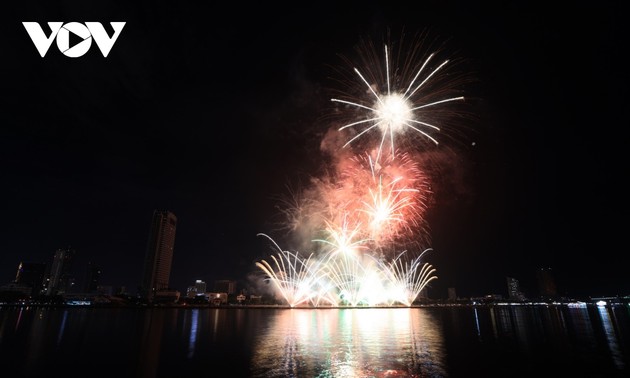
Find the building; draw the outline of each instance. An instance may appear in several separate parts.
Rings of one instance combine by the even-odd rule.
[[[180,297],[181,293],[178,290],[162,289],[155,292],[151,299],[153,304],[174,304],[179,302]]]
[[[201,280],[196,280],[195,284],[196,290],[197,288],[197,293],[201,294],[205,294],[207,290],[207,287],[206,282],[205,282]]]
[[[235,294],[236,292],[237,281],[229,280],[216,280],[214,284],[214,291],[216,292],[223,293],[227,293],[228,295]]]
[[[222,305],[226,305],[228,302],[228,293],[222,292],[217,292],[215,293],[208,293],[208,299],[210,304],[213,305],[217,306]]]
[[[196,280],[194,286],[189,286],[187,289],[186,297],[189,298],[194,298],[200,296],[205,296],[206,294],[207,286],[205,282],[201,280]]]
[[[169,289],[169,281],[171,270],[176,232],[177,218],[172,212],[165,210],[155,210],[153,214],[147,246],[143,276],[141,288],[141,294],[151,303],[157,292]]]
[[[552,299],[557,297],[558,293],[555,281],[552,273],[552,269],[547,267],[548,268],[541,268],[537,270],[536,275],[537,282],[540,296],[545,299]]]
[[[46,283],[46,295],[52,295],[63,294],[71,291],[74,284],[74,277],[71,276],[72,266],[76,251],[69,247],[65,249],[58,249],[54,254],[49,276]]]
[[[41,294],[46,268],[46,263],[20,262],[16,276],[15,283],[19,285],[30,287],[31,291],[28,295],[35,296]]]
[[[457,299],[456,289],[453,287],[449,287],[448,290],[448,300],[451,301],[456,301]]]
[[[88,265],[84,287],[84,293],[94,293],[98,291],[99,285],[99,280],[101,273],[100,267],[89,261]]]
[[[192,299],[197,297],[197,288],[194,286],[188,286],[186,292],[186,298],[188,298]]]
[[[508,295],[508,299],[513,300],[520,301],[525,300],[525,297],[520,288],[520,284],[518,280],[512,277],[507,277]]]

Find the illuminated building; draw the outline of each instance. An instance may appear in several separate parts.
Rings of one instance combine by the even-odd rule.
[[[518,280],[512,277],[507,277],[508,294],[508,298],[511,300],[516,300],[521,301],[525,299],[525,295],[521,292],[520,288],[520,284]]]
[[[187,295],[185,295],[189,298],[194,298],[198,296],[205,296],[206,292],[206,288],[207,286],[205,282],[201,280],[196,280],[195,285],[193,286],[189,286],[187,289]]]
[[[207,286],[205,282],[201,280],[196,280],[195,285],[198,294],[205,294],[207,289]]]

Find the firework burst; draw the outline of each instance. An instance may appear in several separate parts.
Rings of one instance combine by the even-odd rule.
[[[351,208],[346,210],[355,216],[358,222],[366,225],[365,230],[370,238],[379,248],[387,244],[391,244],[414,237],[423,240],[428,240],[428,234],[424,220],[424,214],[427,208],[427,202],[430,196],[427,177],[408,153],[401,152],[395,155],[390,155],[377,164],[370,154],[359,155],[351,158],[339,180],[344,188],[352,188],[346,192],[346,196],[355,200],[348,203]]]
[[[354,89],[332,98],[332,102],[343,107],[343,114],[352,118],[334,131],[345,139],[343,143],[322,143],[334,156],[325,176],[312,179],[310,188],[294,194],[285,213],[288,219],[288,229],[307,237],[313,251],[308,257],[282,250],[269,236],[262,234],[272,241],[275,251],[270,262],[263,260],[256,263],[282,299],[291,306],[349,306],[396,305],[411,306],[430,282],[437,279],[433,266],[423,261],[425,254],[432,249],[423,247],[430,240],[425,216],[432,194],[426,167],[422,165],[420,157],[427,150],[417,151],[416,140],[426,141],[417,145],[432,146],[439,144],[435,133],[441,131],[439,121],[444,113],[440,108],[464,99],[453,91],[454,80],[445,72],[450,60],[438,61],[436,52],[418,59],[419,50],[415,48],[398,60],[390,59],[391,51],[385,44],[382,57],[372,49],[367,53],[362,70],[353,68]],[[415,252],[407,247],[409,243],[422,247]],[[335,145],[339,145],[339,151],[329,149]],[[403,61],[401,67],[391,62]],[[361,90],[356,89],[357,81]]]
[[[384,69],[378,62],[378,56],[370,49],[369,58],[365,63],[365,73],[354,66],[355,81],[346,80],[350,86],[360,85],[364,91],[350,91],[342,93],[330,101],[340,104],[351,113],[351,121],[338,128],[339,131],[351,131],[350,136],[343,146],[345,148],[362,138],[377,135],[377,163],[384,155],[396,153],[398,140],[402,138],[416,139],[412,136],[419,136],[426,141],[438,145],[438,140],[434,135],[441,130],[438,120],[432,115],[434,109],[449,103],[464,100],[464,96],[453,96],[452,80],[445,71],[450,60],[444,60],[436,63],[436,52],[432,53],[418,62],[416,55],[418,50],[412,49],[407,58],[414,62],[406,61],[404,67],[391,67],[390,50],[389,46],[385,44],[383,57]]]

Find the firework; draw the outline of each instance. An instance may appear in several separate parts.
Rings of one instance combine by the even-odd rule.
[[[323,241],[332,246],[320,260],[314,258],[312,254],[302,259],[297,253],[282,250],[268,235],[258,234],[271,240],[278,252],[271,256],[272,264],[263,259],[255,264],[266,274],[266,279],[273,284],[277,292],[290,307],[305,306],[317,307],[326,306],[373,306],[384,305],[389,306],[398,305],[411,306],[429,282],[438,278],[434,274],[436,270],[430,264],[422,263],[421,258],[426,251],[410,261],[403,261],[404,251],[392,261],[388,262],[356,247],[361,245],[361,241],[347,243],[345,239],[343,245]]]
[[[409,154],[405,153],[391,154],[379,164],[376,164],[371,155],[365,154],[353,157],[346,166],[340,180],[348,198],[346,211],[356,218],[355,222],[364,224],[366,235],[373,243],[378,248],[414,237],[424,240],[428,238],[424,222],[424,214],[427,208],[427,202],[430,192],[426,176]]]
[[[429,180],[415,149],[405,150],[407,144],[397,142],[410,140],[408,130],[435,145],[439,142],[432,134],[440,130],[428,111],[451,102],[463,100],[463,96],[451,96],[452,90],[438,90],[448,59],[434,65],[436,55],[432,53],[418,63],[408,63],[401,69],[390,70],[390,49],[384,45],[384,70],[367,69],[367,75],[354,68],[358,82],[366,89],[361,96],[348,94],[331,100],[354,111],[353,120],[336,129],[339,134],[355,133],[340,146],[340,151],[353,144],[353,150],[364,148],[358,153],[338,153],[324,177],[313,179],[308,190],[294,193],[293,200],[284,203],[292,205],[282,212],[288,215],[289,229],[307,235],[312,251],[306,256],[284,250],[267,234],[260,234],[271,241],[275,251],[270,261],[262,260],[256,263],[277,294],[290,306],[411,306],[430,282],[437,279],[435,268],[422,260],[431,248],[418,248],[419,253],[404,247],[410,242],[420,245],[430,242],[425,216],[431,194]],[[370,64],[379,58],[373,53]],[[415,57],[415,49],[409,57]],[[377,138],[367,137],[376,134]]]
[[[422,60],[420,66],[415,61],[409,65],[414,68],[405,67],[391,71],[390,66],[389,47],[384,45],[384,72],[379,72],[382,68],[373,61],[368,62],[366,69],[370,73],[367,77],[356,67],[352,69],[356,76],[356,82],[366,89],[358,95],[347,94],[339,98],[332,98],[331,101],[341,104],[357,112],[352,113],[353,120],[338,128],[339,132],[349,129],[354,133],[343,145],[344,149],[360,138],[366,138],[377,133],[377,152],[376,161],[378,162],[384,154],[394,154],[397,149],[394,142],[397,138],[417,135],[437,145],[438,141],[433,135],[441,129],[428,114],[431,109],[451,102],[464,100],[464,96],[450,96],[449,84],[440,89],[439,85],[449,78],[440,76],[449,62],[447,59],[433,66],[436,54],[432,53]],[[416,59],[413,49],[410,59]]]
[[[312,254],[305,259],[300,257],[298,253],[294,253],[283,250],[268,235],[262,234],[258,236],[264,236],[271,240],[278,251],[277,256],[272,254],[273,265],[264,260],[255,264],[266,273],[276,289],[288,304],[292,307],[304,304],[309,304],[315,306],[319,306],[322,302],[332,306],[337,303],[334,297],[331,288],[327,283],[325,279],[325,273],[320,270],[320,264],[311,263]]]

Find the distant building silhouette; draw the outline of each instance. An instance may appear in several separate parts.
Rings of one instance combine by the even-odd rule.
[[[507,277],[508,294],[508,298],[511,300],[516,300],[520,301],[525,300],[525,295],[521,292],[520,285],[519,281],[515,278],[511,277]]]
[[[74,278],[71,274],[73,261],[76,253],[77,252],[73,249],[69,247],[65,249],[59,249],[55,252],[48,279],[46,286],[46,294],[49,295],[63,294],[71,291],[74,284]]]
[[[449,301],[453,301],[457,300],[456,288],[452,287],[449,287],[448,290],[448,299]]]
[[[145,258],[144,270],[141,293],[149,302],[153,302],[156,292],[168,289],[172,263],[175,239],[177,220],[176,216],[168,210],[155,210],[153,215]]]
[[[543,298],[547,298],[549,299],[556,298],[558,295],[557,287],[553,276],[551,268],[545,267],[547,268],[541,268],[537,270],[536,275],[540,296]]]
[[[214,284],[214,291],[220,293],[227,293],[228,295],[236,293],[236,289],[237,281],[227,280],[216,280]]]
[[[190,286],[187,288],[187,292],[186,296],[189,298],[194,298],[198,296],[205,296],[207,291],[207,287],[206,283],[202,280],[196,280],[194,286]]]
[[[207,287],[206,282],[205,282],[202,280],[196,280],[195,285],[198,294],[205,294],[206,290],[207,292]]]
[[[97,293],[99,286],[99,281],[101,273],[100,267],[89,261],[88,265],[84,287],[84,293]]]
[[[30,295],[35,296],[41,294],[46,270],[46,263],[20,262],[17,272],[15,282],[20,285],[28,286],[32,289]]]

